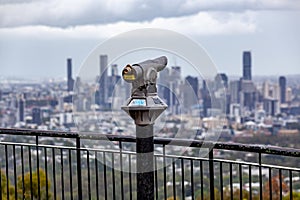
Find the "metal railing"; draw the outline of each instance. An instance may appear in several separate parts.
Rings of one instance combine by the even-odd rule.
[[[135,146],[135,138],[130,136],[76,133],[72,132],[60,132],[33,130],[9,129],[0,129],[0,178],[1,192],[0,199],[95,199],[99,200],[106,199],[136,199],[136,180],[135,165],[136,161]],[[155,156],[154,160],[155,168],[155,199],[263,199],[299,199],[300,181],[300,170],[299,165],[300,150],[260,145],[248,145],[232,143],[226,143],[191,140],[155,138]]]

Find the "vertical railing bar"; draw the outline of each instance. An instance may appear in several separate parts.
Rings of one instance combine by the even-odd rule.
[[[249,199],[252,200],[252,172],[251,165],[249,165]]]
[[[10,198],[9,195],[10,197],[9,192],[9,176],[8,167],[9,169],[8,164],[9,166],[8,159],[8,152],[7,145],[5,145],[5,151],[6,165],[6,181],[7,179],[6,183],[7,197],[8,200]]]
[[[240,189],[240,199],[243,199],[243,183],[242,170],[242,166],[243,165],[239,164],[239,175]]]
[[[190,162],[191,168],[190,172],[191,180],[191,192],[192,200],[194,200],[195,199],[194,194],[194,185],[193,170],[193,161],[191,158]]]
[[[62,195],[62,200],[64,200],[64,192],[65,194],[64,189],[64,166],[63,162],[64,164],[63,155],[63,149],[60,149],[61,163],[61,181]]]
[[[88,180],[88,184],[87,182],[88,186],[88,199],[91,200],[91,186],[90,171],[90,157],[89,153],[90,154],[89,150],[86,151],[87,155],[87,166]]]
[[[124,181],[123,177],[124,179],[123,174],[124,176],[123,171],[123,156],[122,143],[123,142],[119,141],[120,157],[120,168],[121,184],[121,199],[124,200]]]
[[[229,199],[233,200],[233,183],[232,168],[232,163],[230,163],[229,166],[230,176],[229,181],[230,179],[230,196],[231,198]]]
[[[129,154],[129,189],[130,193],[129,191],[130,199],[131,200],[132,200],[132,191],[133,193],[132,188],[132,176],[131,161],[131,154]]]
[[[167,181],[166,166],[167,168],[166,163],[166,156],[165,147],[167,146],[163,145],[163,166],[164,180],[163,178],[164,182],[164,199],[167,199]]]
[[[17,176],[16,161],[16,152],[15,145],[13,145],[13,153],[14,167],[14,178],[15,192],[15,199],[18,199],[18,197],[17,190],[18,192],[17,187]],[[1,196],[3,194],[1,193],[0,193]]]
[[[30,177],[30,188],[31,200],[33,200],[33,194],[32,179],[32,165],[31,154],[31,150],[30,146],[28,146],[29,154],[29,163]]]
[[[289,182],[290,196],[290,200],[293,200],[293,190],[292,175],[292,170],[289,170]]]
[[[220,189],[221,193],[220,196],[221,194],[221,199],[223,199],[223,163],[224,162],[220,161]]]
[[[37,134],[36,137],[36,147],[37,163],[37,171],[38,187],[38,198],[41,198],[40,194],[41,195],[40,180],[39,164],[39,146],[38,148],[39,142],[39,138]]]
[[[158,200],[158,175],[157,162],[157,158],[159,157],[155,157],[154,163],[155,167],[154,165],[155,171],[154,172],[155,186],[155,194],[156,200]]]
[[[172,178],[173,182],[173,195],[175,200],[176,200],[176,176],[175,165],[175,161],[173,157],[172,162],[172,166],[173,180]]]
[[[103,156],[104,170],[103,169],[104,176],[104,182],[105,196],[105,200],[107,200],[107,176],[106,178],[107,173],[106,166],[107,168],[106,163],[106,154],[107,153],[103,152]]]
[[[210,149],[209,154],[209,168],[210,184],[210,199],[212,200],[216,199],[214,197],[214,168],[213,153],[213,149]]]
[[[48,200],[49,194],[48,179],[48,165],[47,152],[47,148],[44,148],[44,152],[45,162],[45,166],[46,180],[46,197]]]
[[[76,147],[77,169],[77,179],[78,195],[78,199],[83,199],[82,194],[82,181],[81,164],[81,152],[80,150],[81,146],[80,137],[79,134],[76,138]]]
[[[23,153],[24,149],[22,145],[21,148],[21,159],[22,167],[21,165],[22,175],[22,199],[25,199],[25,188],[24,173],[25,173],[24,168],[24,151]]]
[[[200,164],[200,177],[201,191],[201,200],[205,199],[204,198],[204,194],[203,181],[203,163],[201,159]]]
[[[279,171],[279,177],[280,191],[280,199],[282,199],[282,172],[280,168]]]
[[[113,190],[113,200],[116,200],[116,192],[115,177],[115,168],[114,159],[115,161],[114,156],[115,156],[113,152],[112,155],[112,164],[111,162],[112,166],[111,169],[112,167],[112,176]]]
[[[260,200],[264,199],[263,198],[263,190],[262,175],[262,160],[260,151],[258,155],[259,157],[259,175],[260,189]]]
[[[181,185],[182,189],[181,187],[182,193],[182,199],[185,199],[185,184],[184,186],[185,178],[184,164],[184,160],[185,159],[181,158]]]
[[[0,167],[0,192],[1,196],[0,194],[0,200],[2,200],[2,171]],[[24,199],[24,198],[23,197],[23,199]]]
[[[52,156],[53,164],[52,168],[53,174],[53,183],[54,195],[54,199],[56,200],[57,198],[56,183],[56,165],[55,154],[55,150],[56,149],[52,148]]]
[[[70,181],[70,191],[71,199],[73,200],[73,181],[72,166],[72,153],[71,149],[68,150],[69,158],[69,167]]]
[[[96,196],[97,200],[99,200],[99,185],[98,180],[99,182],[98,177],[98,153],[99,152],[95,151],[95,169],[96,183]]]
[[[269,194],[270,200],[272,200],[272,171],[271,173],[272,168],[270,166],[269,171]]]
[[[1,192],[0,196],[0,200],[2,200],[2,170],[1,169],[2,165],[0,168],[0,194]],[[1,146],[2,146],[2,145],[1,144]]]

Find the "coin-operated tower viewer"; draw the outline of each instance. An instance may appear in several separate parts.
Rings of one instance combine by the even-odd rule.
[[[147,60],[138,64],[128,65],[122,70],[122,76],[125,81],[132,84],[131,96],[127,101],[126,105],[121,108],[135,121],[136,127],[136,142],[137,164],[137,199],[150,200],[154,199],[154,172],[153,161],[154,157],[153,126],[155,121],[159,116],[167,107],[167,106],[157,94],[157,88],[156,84],[158,72],[162,71],[167,66],[167,58],[164,56],[151,60]]]

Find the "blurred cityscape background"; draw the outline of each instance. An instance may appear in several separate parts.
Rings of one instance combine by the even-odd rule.
[[[193,39],[204,47],[216,65],[219,73],[207,79],[191,71],[187,63],[168,55],[169,63],[165,70],[159,73],[158,84],[158,95],[168,104],[168,108],[156,122],[154,132],[155,136],[155,195],[157,199],[219,199],[300,199],[299,153],[300,145],[300,39],[300,3],[294,0],[278,0],[210,1],[200,0],[148,1],[128,0],[120,2],[113,0],[99,1],[37,0],[0,0],[0,173],[1,199],[35,199],[136,199],[136,176],[134,172],[136,161],[135,124],[120,108],[129,96],[132,86],[121,79],[121,69],[126,65],[125,60],[110,63],[110,55],[104,51],[98,55],[94,66],[96,70],[90,80],[83,79],[84,71],[78,73],[81,63],[95,45],[126,31],[145,28],[168,29],[182,34]],[[211,151],[205,146],[206,142],[213,146]],[[153,59],[147,51],[145,59]],[[142,61],[141,57],[135,57],[134,62]]]
[[[300,83],[299,75],[281,76],[251,76],[255,67],[252,63],[253,57],[250,51],[245,51],[240,54],[242,58],[241,68],[243,73],[240,77],[230,76],[225,73],[220,73],[210,80],[205,80],[200,77],[191,75],[183,77],[182,71],[186,66],[169,66],[159,74],[158,85],[158,94],[169,106],[166,112],[161,119],[155,134],[160,137],[174,137],[180,132],[183,138],[202,139],[216,136],[213,129],[217,129],[218,116],[226,115],[226,121],[222,129],[221,140],[241,140],[245,142],[266,143],[294,147],[299,145],[296,139],[287,145],[283,141],[279,144],[277,139],[270,139],[277,136],[298,136],[300,128]],[[107,67],[108,55],[99,55],[99,74],[95,76],[95,80],[88,82],[82,81],[80,77],[74,77],[72,58],[66,58],[65,69],[66,78],[62,80],[52,79],[45,81],[31,81],[24,79],[1,79],[0,96],[0,126],[7,128],[23,128],[47,130],[95,132],[108,134],[135,135],[134,123],[119,107],[124,104],[130,93],[131,85],[122,80],[116,64]],[[257,138],[256,142],[248,138]]]

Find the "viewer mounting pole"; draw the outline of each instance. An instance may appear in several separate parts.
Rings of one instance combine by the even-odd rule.
[[[154,135],[153,131],[154,123],[159,116],[168,106],[158,97],[156,85],[157,73],[165,68],[167,64],[167,58],[163,56],[153,60],[149,60],[133,65],[128,65],[123,69],[122,74],[123,79],[127,82],[132,83],[131,97],[127,101],[126,105],[121,108],[135,121],[136,127],[136,144],[137,164],[136,168],[137,178],[137,199],[142,200],[154,200],[154,169],[154,147],[154,143],[153,139]]]

